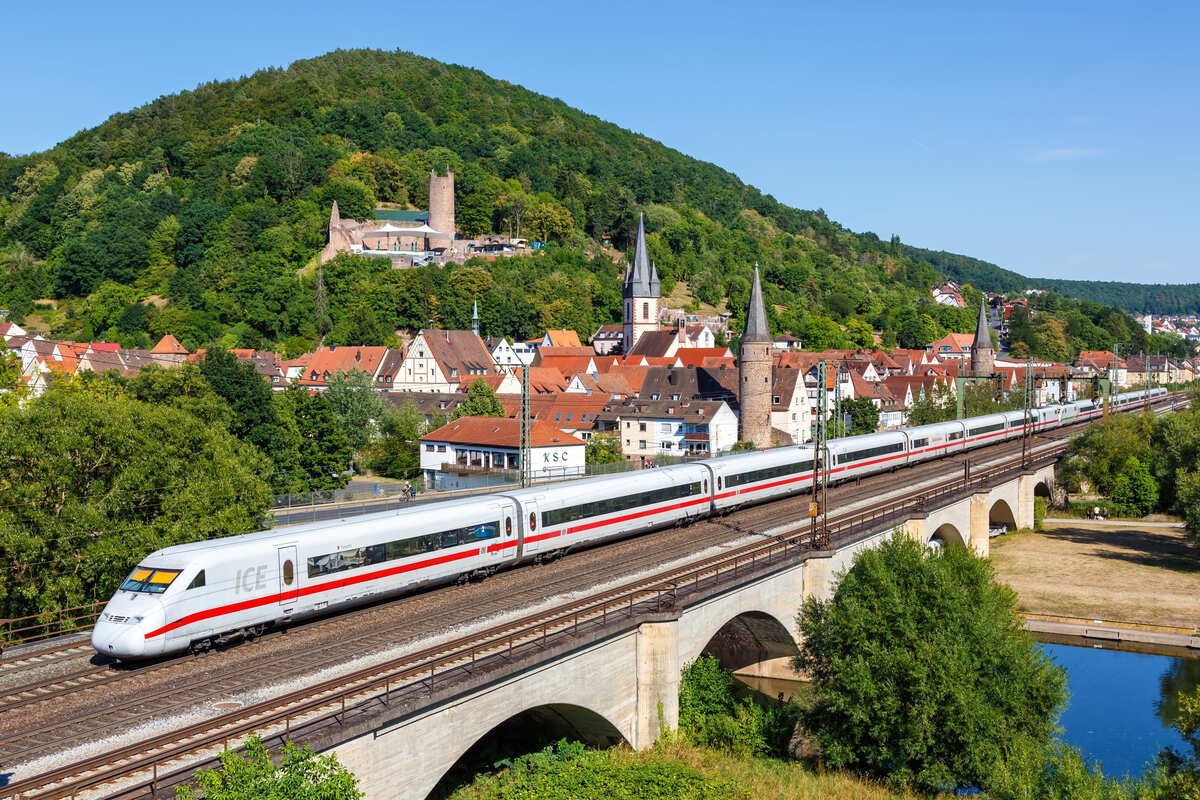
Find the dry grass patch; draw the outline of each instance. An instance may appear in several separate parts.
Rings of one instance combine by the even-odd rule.
[[[1045,533],[1018,533],[992,540],[991,557],[999,578],[1018,592],[1020,610],[1029,612],[1190,627],[1200,625],[1200,556],[1189,546],[1182,528],[1140,528],[1098,524],[1049,524]]]

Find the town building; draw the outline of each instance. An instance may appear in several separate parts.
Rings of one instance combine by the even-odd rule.
[[[450,393],[458,390],[466,376],[484,376],[498,374],[499,370],[483,341],[473,331],[422,329],[406,347],[403,368],[391,388],[396,391],[422,391],[440,393]]]
[[[507,418],[464,416],[420,437],[420,463],[427,488],[438,490],[467,489],[520,479],[521,467],[521,423],[519,419]],[[533,421],[530,432],[530,464],[526,466],[535,482],[585,475],[585,442],[545,422]]]
[[[660,283],[654,266],[650,263],[645,239],[644,216],[639,214],[639,223],[633,261],[627,272],[623,288],[623,353],[631,353],[640,338],[646,333],[658,330],[659,324]]]
[[[724,400],[694,400],[690,402],[663,400],[637,400],[608,404],[600,414],[595,428],[597,432],[609,432],[619,436],[623,455],[645,464],[658,456],[713,455],[731,449],[737,440],[738,418]]]
[[[739,435],[741,440],[751,442],[757,450],[773,447],[771,422],[772,358],[773,340],[768,327],[758,268],[756,264],[745,325],[740,341],[738,361],[739,367]]]

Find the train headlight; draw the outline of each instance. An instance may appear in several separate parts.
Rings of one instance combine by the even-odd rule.
[[[132,624],[139,624],[143,621],[144,617],[142,616],[134,616],[129,619]]]

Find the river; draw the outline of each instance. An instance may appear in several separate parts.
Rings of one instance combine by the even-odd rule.
[[[1045,652],[1067,671],[1070,700],[1059,721],[1065,741],[1080,749],[1089,762],[1099,761],[1106,775],[1114,777],[1125,774],[1140,775],[1163,746],[1184,747],[1183,738],[1170,725],[1177,718],[1179,693],[1193,691],[1200,683],[1200,658],[1151,654],[1073,644],[1038,643]],[[807,692],[807,685],[802,681],[760,678],[738,675],[739,680],[771,697],[788,699]]]
[[[1106,776],[1140,775],[1162,746],[1184,747],[1183,738],[1169,725],[1177,718],[1179,693],[1193,691],[1200,682],[1200,659],[1143,653],[1076,645],[1041,643],[1043,650],[1067,671],[1071,696],[1059,722],[1065,740],[1082,751],[1086,758],[1100,761]]]

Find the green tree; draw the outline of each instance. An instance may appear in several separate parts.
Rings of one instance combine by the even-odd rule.
[[[841,406],[844,414],[849,414],[851,418],[851,434],[856,435],[875,432],[878,428],[880,414],[879,410],[869,398],[857,398],[852,400],[843,400]]]
[[[1183,738],[1188,749],[1180,752],[1168,747],[1159,757],[1166,773],[1162,780],[1163,798],[1200,798],[1200,687],[1191,692],[1179,695],[1179,714],[1173,725]]]
[[[793,705],[759,704],[748,692],[738,696],[737,682],[729,671],[723,668],[715,657],[705,654],[683,668],[680,684],[679,699],[679,731],[694,743],[747,755],[784,755],[794,730],[799,708]]]
[[[208,350],[199,363],[200,370],[215,392],[227,401],[234,415],[228,428],[235,436],[255,446],[281,468],[278,476],[271,474],[272,484],[282,492],[288,489],[287,467],[295,452],[289,451],[287,432],[279,417],[270,386],[251,363],[239,362],[233,354],[223,350]]]
[[[368,456],[368,466],[377,473],[386,477],[410,480],[420,475],[420,437],[427,429],[424,418],[412,400],[407,398],[399,407],[389,407],[384,413],[380,422],[380,435],[372,446]]]
[[[155,364],[148,365],[126,383],[124,392],[129,396],[143,402],[174,407],[187,412],[206,422],[228,429],[232,421],[233,415],[228,403],[215,392],[195,363],[185,363],[169,369]]]
[[[293,492],[334,489],[345,485],[348,481],[347,472],[353,453],[344,432],[336,417],[326,393],[310,393],[300,385],[293,385],[276,396],[280,417],[287,429],[289,437],[288,453],[291,457],[284,467],[287,475],[288,489]]]
[[[1147,467],[1140,459],[1130,456],[1121,467],[1110,487],[1108,497],[1128,513],[1135,515],[1145,515],[1157,506],[1159,492],[1157,483]]]
[[[507,413],[504,407],[496,397],[494,390],[481,378],[476,378],[469,388],[466,399],[454,410],[452,418],[457,419],[464,416],[505,417]]]
[[[8,352],[4,343],[0,341],[0,406],[17,406],[27,397],[27,389],[21,378],[21,367],[20,360],[15,353]]]
[[[989,562],[961,546],[930,555],[922,544],[897,533],[878,548],[859,552],[830,600],[807,599],[798,617],[803,644],[795,666],[812,677],[818,700],[804,715],[804,724],[821,745],[827,765],[848,768],[929,791],[992,785],[1005,758],[1005,748],[1024,741],[1041,748],[1051,741],[1056,716],[1065,699],[1065,676],[1024,633],[1012,590],[996,582]]]
[[[920,349],[938,339],[941,333],[935,320],[927,314],[921,313],[910,313],[903,319],[897,332],[899,344],[902,348],[915,349]]]
[[[346,372],[339,370],[327,380],[328,388],[325,394],[347,442],[353,450],[358,451],[366,447],[377,433],[379,420],[384,413],[385,403],[383,396],[375,386],[373,377],[360,369]]]
[[[191,783],[176,789],[176,800],[317,800],[360,800],[364,794],[358,789],[357,778],[332,755],[317,755],[306,747],[302,749],[289,742],[283,746],[281,762],[277,767],[261,738],[253,736],[246,743],[244,756],[235,751],[221,752],[219,767],[199,771]]]
[[[0,408],[0,488],[7,500],[0,510],[0,616],[19,616],[42,610],[68,607],[109,597],[138,559],[163,546],[253,531],[272,498],[263,476],[269,472],[269,462],[258,450],[235,439],[223,427],[178,409],[70,385],[52,389],[22,408]]]
[[[588,440],[585,451],[585,463],[589,465],[596,464],[619,463],[624,460],[619,437],[613,434],[595,434]]]

